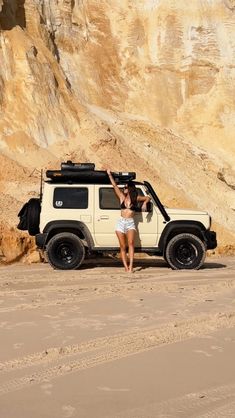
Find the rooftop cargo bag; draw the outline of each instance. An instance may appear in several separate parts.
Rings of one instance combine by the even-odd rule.
[[[66,162],[62,162],[61,165],[61,171],[91,171],[95,169],[95,164],[93,163],[73,163],[72,161],[68,161]]]

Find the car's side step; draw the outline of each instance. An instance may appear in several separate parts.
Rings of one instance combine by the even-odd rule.
[[[145,253],[149,255],[157,255],[162,256],[162,251],[157,247],[147,247],[143,248],[139,247],[135,247],[135,252],[138,253]],[[108,253],[117,252],[121,251],[119,247],[93,247],[91,251],[94,252],[102,252]]]

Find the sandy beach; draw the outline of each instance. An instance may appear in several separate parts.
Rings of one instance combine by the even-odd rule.
[[[235,257],[208,258],[203,268],[198,271],[171,271],[162,259],[137,260],[134,274],[125,274],[119,261],[114,259],[103,259],[86,262],[80,271],[55,271],[46,264],[25,265],[17,264],[0,267],[0,330],[1,344],[0,367],[0,418],[70,418],[179,418],[227,418],[235,416]]]

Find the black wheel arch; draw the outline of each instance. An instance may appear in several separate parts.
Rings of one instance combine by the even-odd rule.
[[[84,223],[80,221],[66,220],[55,220],[51,221],[44,227],[43,232],[40,236],[37,241],[40,242],[40,247],[45,247],[49,240],[54,236],[59,233],[64,232],[69,232],[77,235],[80,239],[85,241],[89,249],[94,248],[94,242],[91,234],[88,227]]]
[[[179,234],[184,233],[190,233],[195,235],[199,238],[206,244],[206,229],[204,225],[200,222],[198,221],[189,221],[181,220],[183,221],[178,220],[180,221],[172,221],[167,224],[162,232],[159,242],[159,249],[164,253],[166,246],[170,239]]]

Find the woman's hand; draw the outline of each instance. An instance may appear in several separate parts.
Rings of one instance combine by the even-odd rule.
[[[147,203],[145,200],[144,203],[142,205],[141,210],[144,212],[148,211],[147,210]]]
[[[140,202],[142,199],[143,203],[141,209],[142,212],[146,212],[148,211],[147,209],[147,205],[150,201],[151,200],[149,196],[144,196],[146,197],[140,197]]]

